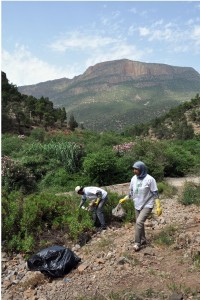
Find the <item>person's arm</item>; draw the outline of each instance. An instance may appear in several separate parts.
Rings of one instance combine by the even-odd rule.
[[[79,208],[81,208],[84,204],[86,201],[86,196],[84,195],[82,195],[81,201],[79,205]]]
[[[131,181],[129,189],[130,189],[130,190],[129,194],[124,196],[124,197],[119,200],[119,204],[120,202],[121,204],[125,202],[133,196],[132,181]]]

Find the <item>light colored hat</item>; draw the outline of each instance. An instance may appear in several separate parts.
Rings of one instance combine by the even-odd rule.
[[[77,193],[83,188],[80,186],[78,186],[75,188],[75,192]]]

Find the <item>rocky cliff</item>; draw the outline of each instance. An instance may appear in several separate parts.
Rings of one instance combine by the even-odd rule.
[[[90,67],[82,74],[71,79],[64,78],[45,82],[27,86],[17,87],[21,93],[38,97],[42,96],[47,97],[57,106],[64,106],[69,114],[73,112],[78,123],[83,122],[85,127],[96,130],[115,129],[115,130],[123,128],[125,126],[145,122],[164,113],[181,102],[188,101],[198,93],[200,92],[200,74],[192,68],[186,67],[179,67],[162,64],[137,62],[125,59],[100,63]],[[102,121],[102,114],[104,117]]]

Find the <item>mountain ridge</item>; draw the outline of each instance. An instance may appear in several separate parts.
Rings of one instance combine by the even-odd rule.
[[[76,76],[72,79],[63,78],[27,86],[17,87],[21,93],[38,97],[44,96],[49,98],[56,106],[64,106],[68,114],[73,113],[78,122],[83,122],[86,128],[100,131],[108,129],[115,130],[125,126],[140,123],[158,116],[167,111],[172,107],[177,105],[181,102],[187,101],[200,91],[200,74],[194,69],[190,67],[180,67],[163,64],[153,63],[146,63],[124,59],[100,63],[89,67],[82,75]],[[104,115],[104,122],[102,125],[102,119],[101,115]],[[120,126],[116,125],[116,122],[110,122],[115,119]]]

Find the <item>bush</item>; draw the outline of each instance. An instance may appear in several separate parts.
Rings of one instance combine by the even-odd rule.
[[[30,195],[26,197],[19,193],[13,192],[9,194],[4,191],[2,201],[2,236],[6,250],[15,252],[19,251],[28,252],[33,252],[36,246],[36,240],[40,239],[40,237],[45,230],[50,230],[56,227],[57,230],[67,229],[69,236],[76,241],[80,233],[93,227],[93,223],[89,213],[83,210],[77,210],[78,204],[79,202],[77,198],[74,199],[70,196],[56,196],[53,194],[43,193],[36,195]]]
[[[164,177],[164,169],[165,161],[164,146],[162,143],[158,142],[153,142],[148,140],[144,140],[138,139],[134,146],[132,151],[131,152],[126,154],[126,156],[131,157],[132,162],[131,163],[131,168],[135,161],[141,160],[145,163],[148,169],[148,173],[153,176],[156,180],[162,180]]]
[[[180,202],[184,205],[189,205],[194,204],[198,206],[200,206],[200,185],[197,185],[193,183],[190,182],[185,184],[182,197],[180,200]]]
[[[35,178],[34,176],[29,169],[23,166],[20,162],[12,160],[10,157],[4,156],[2,159],[2,186],[5,190],[10,192],[14,190],[20,190],[24,193],[28,193],[32,192],[35,188]]]
[[[166,162],[164,170],[165,176],[177,177],[178,176],[183,176],[188,173],[188,169],[189,171],[194,165],[194,159],[190,152],[185,150],[182,146],[174,145],[169,145],[167,149],[165,151],[166,158]]]
[[[13,135],[5,134],[2,137],[2,156],[10,156],[14,154],[12,153],[19,152],[22,148],[22,142],[17,135]]]
[[[32,130],[30,135],[30,139],[32,139],[36,141],[38,141],[42,143],[44,142],[46,133],[44,129],[42,128],[36,128]]]
[[[97,183],[101,186],[106,185],[113,183],[113,179],[115,175],[116,169],[117,160],[115,156],[114,155],[113,151],[108,148],[105,149],[98,152],[89,154],[85,159],[83,163],[83,167],[85,172],[90,178],[93,183]]]
[[[171,197],[175,195],[177,191],[178,190],[174,187],[165,182],[158,182],[157,185],[159,194],[161,194],[165,196],[166,197]]]

